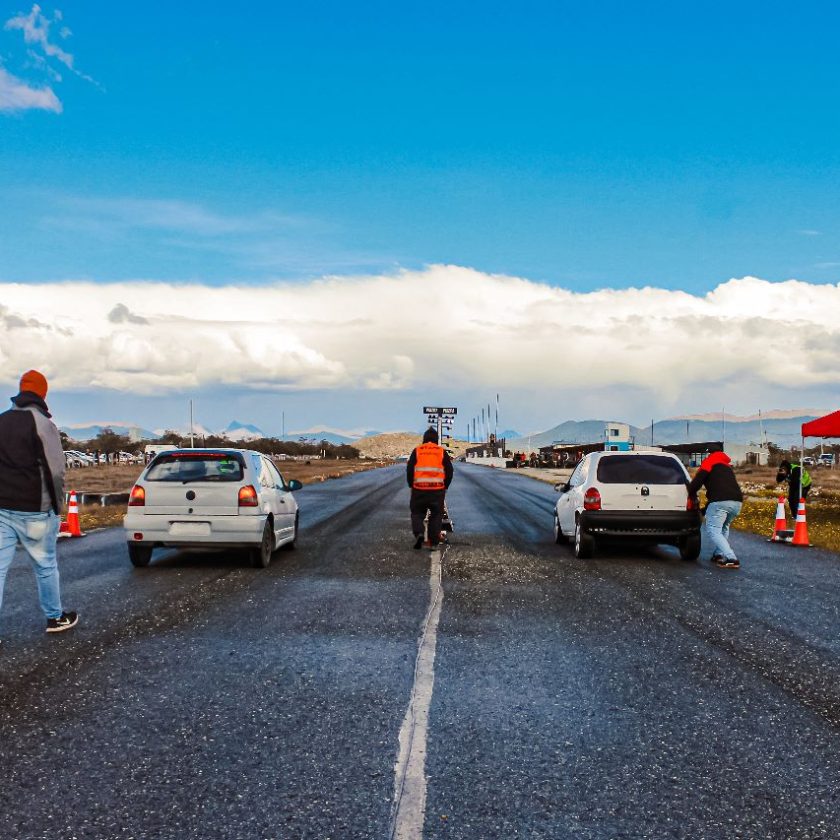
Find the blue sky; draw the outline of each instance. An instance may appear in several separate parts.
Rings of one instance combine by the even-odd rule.
[[[836,45],[840,11],[830,3],[599,3],[251,3],[236,10],[203,3],[148,3],[137,6],[89,1],[40,6],[0,0],[1,21],[30,20],[45,40],[25,42],[23,23],[0,31],[0,282],[46,285],[80,279],[97,284],[143,281],[228,287],[310,283],[323,276],[389,275],[443,264],[514,277],[577,294],[647,286],[705,296],[732,277],[835,285],[840,277],[840,62]],[[832,385],[805,396],[831,401]],[[626,412],[648,413],[629,401]]]

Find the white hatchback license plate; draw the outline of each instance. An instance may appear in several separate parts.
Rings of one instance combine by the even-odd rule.
[[[211,532],[210,522],[171,522],[169,530],[170,536],[177,537],[199,537],[210,536]]]

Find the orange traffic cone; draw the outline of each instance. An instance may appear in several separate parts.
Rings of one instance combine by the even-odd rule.
[[[805,501],[802,497],[799,502],[792,544],[799,546],[810,546],[808,535],[805,508]]]
[[[785,498],[781,495],[778,499],[775,524],[773,533],[769,541],[782,541],[789,542],[793,533],[787,529],[787,523],[785,509]]]
[[[80,537],[85,536],[81,530],[78,509],[77,497],[75,491],[71,491],[68,504],[67,523],[71,537]]]

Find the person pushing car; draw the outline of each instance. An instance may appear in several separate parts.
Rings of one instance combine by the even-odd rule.
[[[743,495],[732,468],[730,456],[721,451],[712,453],[703,460],[696,474],[687,487],[688,495],[695,499],[700,488],[705,485],[707,504],[705,518],[706,530],[714,547],[713,562],[720,568],[739,568],[740,564],[728,540],[730,525],[742,509]]]
[[[411,491],[410,505],[412,530],[415,538],[414,549],[420,549],[424,539],[424,522],[427,512],[429,513],[428,534],[430,548],[435,549],[439,543],[445,502],[445,493],[452,480],[453,468],[451,460],[444,447],[439,445],[437,430],[430,428],[424,433],[422,444],[414,449],[407,463],[407,481]]]

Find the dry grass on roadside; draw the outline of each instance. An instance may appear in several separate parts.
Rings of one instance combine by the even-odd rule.
[[[834,493],[830,495],[824,494],[815,497],[809,496],[805,506],[809,540],[812,545],[840,552],[840,496]],[[774,496],[770,498],[747,498],[740,514],[734,523],[733,528],[767,537],[771,536],[774,526],[777,500]],[[793,528],[794,524],[788,514],[788,527]]]
[[[745,498],[741,513],[734,523],[735,529],[770,538],[773,532],[778,496],[786,496],[787,486],[775,483],[776,467],[769,467],[743,467],[736,470]],[[812,488],[806,503],[806,514],[809,539],[812,545],[840,552],[840,470],[816,467],[809,469],[812,479]],[[788,510],[788,528],[795,527]]]
[[[78,468],[68,471],[65,483],[66,489],[82,493],[128,493],[144,467],[135,465],[99,465],[85,468]],[[286,480],[297,479],[304,484],[320,482],[383,466],[391,461],[366,460],[344,460],[278,461],[277,466]],[[126,510],[126,505],[111,505],[103,506],[87,504],[79,507],[80,524],[83,531],[106,527],[121,526]]]

